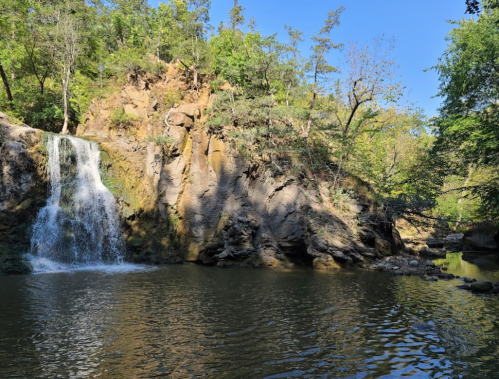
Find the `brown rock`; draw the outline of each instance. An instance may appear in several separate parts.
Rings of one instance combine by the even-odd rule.
[[[388,256],[392,254],[392,250],[390,242],[387,241],[380,238],[376,238],[375,243],[375,247],[378,253],[382,256]]]
[[[174,111],[182,113],[189,117],[193,119],[195,118],[199,118],[201,113],[197,105],[195,104],[182,104],[178,107],[174,109],[176,110]]]
[[[193,120],[184,114],[179,112],[171,112],[168,118],[168,123],[172,125],[185,127],[186,128],[191,128],[194,124]]]

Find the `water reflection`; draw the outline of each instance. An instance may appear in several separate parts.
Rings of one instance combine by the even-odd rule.
[[[435,264],[445,267],[452,273],[459,276],[492,281],[499,281],[499,254],[491,254],[481,253],[477,254],[465,253],[448,253],[445,259],[434,260]]]
[[[420,378],[491,378],[499,368],[497,341],[499,337],[499,308],[497,297],[479,296],[456,289],[453,282],[428,283],[412,277],[393,277],[380,273],[360,272],[318,273],[313,271],[227,270],[183,266],[165,268],[150,272],[112,273],[84,272],[0,278],[3,290],[0,294],[0,365],[3,377],[50,378],[146,378],[157,377],[180,378],[282,378],[286,377],[381,378],[415,377]]]

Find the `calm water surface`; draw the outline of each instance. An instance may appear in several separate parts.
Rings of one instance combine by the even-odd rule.
[[[228,270],[191,266],[170,266],[151,271],[125,272],[75,272],[0,278],[0,378],[334,378],[499,378],[499,297],[474,295],[455,288],[459,281],[424,282],[418,278],[390,276],[374,272],[321,273],[310,270],[281,271],[261,270]],[[479,265],[473,264],[479,272],[486,272]],[[487,275],[498,275],[494,268]]]

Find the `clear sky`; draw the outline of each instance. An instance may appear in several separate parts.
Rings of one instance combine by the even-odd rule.
[[[394,59],[400,67],[398,72],[409,93],[409,101],[424,110],[428,116],[434,116],[441,101],[437,98],[432,98],[438,91],[438,78],[435,72],[423,70],[434,65],[447,47],[446,36],[453,26],[447,23],[447,20],[457,20],[465,17],[465,0],[291,0],[240,0],[239,3],[246,8],[245,16],[248,21],[253,16],[257,23],[257,29],[266,36],[277,32],[280,40],[287,41],[287,35],[283,27],[287,24],[303,31],[305,40],[301,47],[304,54],[308,54],[310,37],[316,33],[327,17],[327,12],[335,9],[342,5],[347,7],[341,18],[341,25],[333,30],[332,36],[333,42],[346,44],[350,41],[366,44],[372,43],[373,38],[383,36],[396,38],[396,48],[393,54]],[[221,21],[228,21],[228,12],[233,5],[233,0],[212,0],[210,13],[212,26],[217,27]],[[159,0],[148,0],[152,6],[157,6]],[[332,56],[331,63],[337,65],[336,56]]]

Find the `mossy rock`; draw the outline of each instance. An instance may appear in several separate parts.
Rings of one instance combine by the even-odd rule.
[[[313,265],[314,269],[319,270],[337,270],[341,269],[341,266],[333,259],[319,258],[315,258],[313,261]]]
[[[0,260],[0,272],[3,274],[18,275],[27,274],[31,273],[33,269],[30,263],[26,260],[21,257],[17,256],[10,256],[4,258]]]
[[[145,238],[134,236],[132,236],[128,238],[126,242],[128,246],[133,247],[139,247],[144,245],[147,244],[148,240]]]

